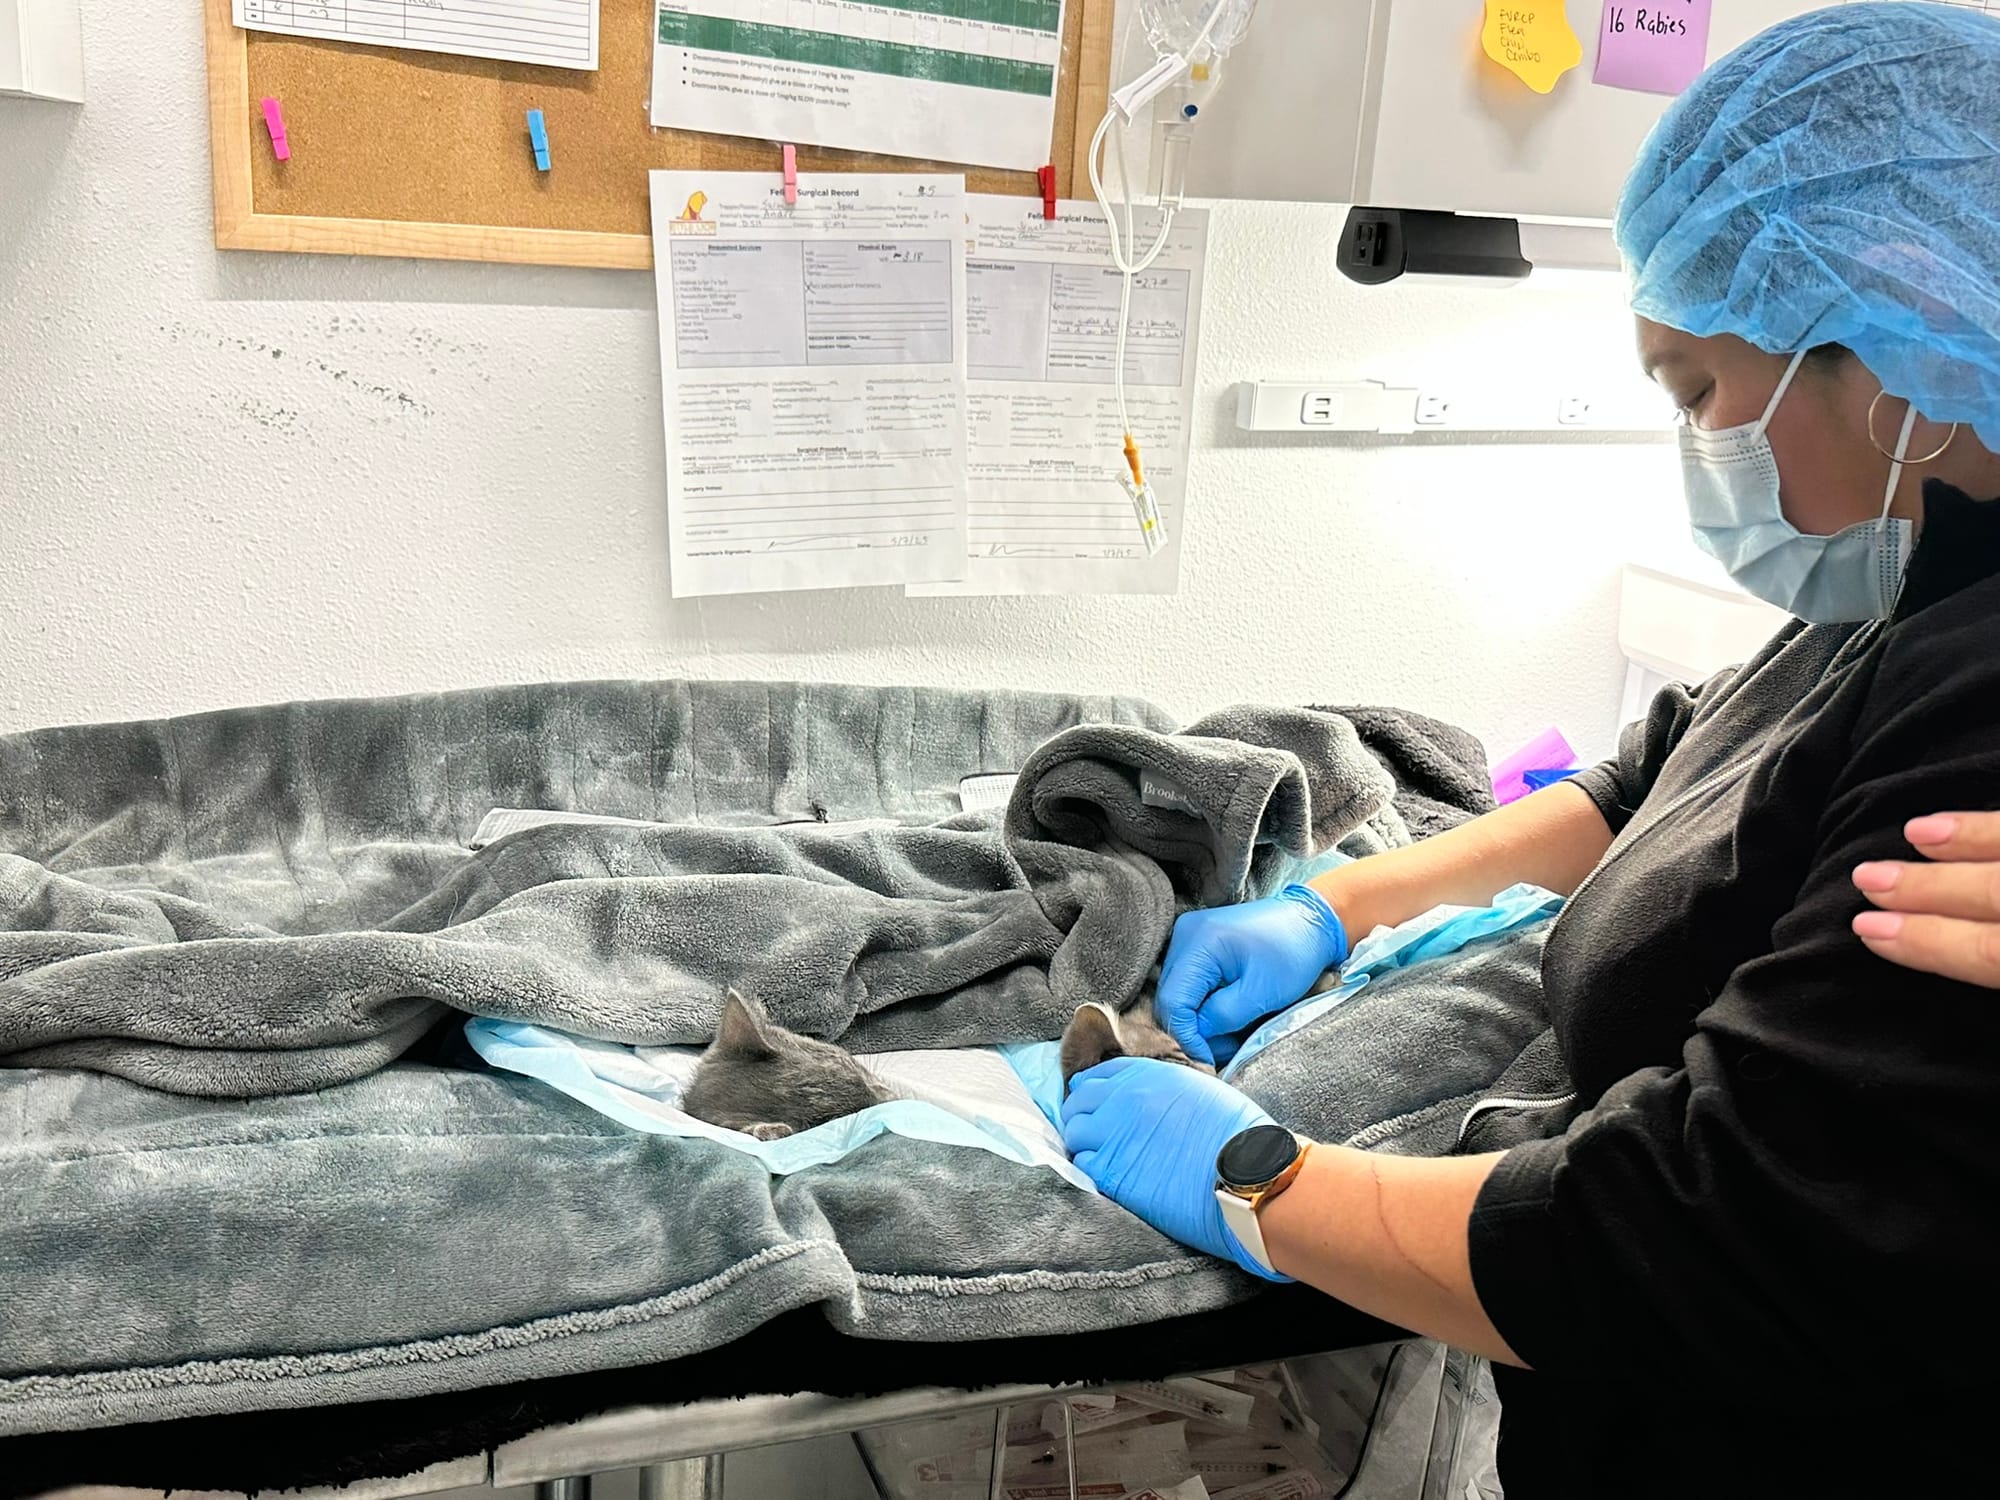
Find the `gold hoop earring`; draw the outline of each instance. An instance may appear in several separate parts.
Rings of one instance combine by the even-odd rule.
[[[1881,456],[1893,462],[1897,461],[1895,453],[1884,447],[1876,437],[1874,430],[1875,413],[1880,401],[1888,394],[1886,388],[1879,391],[1871,403],[1867,420],[1867,434],[1872,445]],[[1920,458],[1907,457],[1900,461],[1907,466],[1920,466],[1935,461],[1947,451],[1955,440],[1960,424],[1954,422],[1943,443],[1930,454]]]

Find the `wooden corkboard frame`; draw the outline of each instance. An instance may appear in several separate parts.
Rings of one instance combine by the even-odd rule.
[[[216,243],[222,249],[387,256],[635,269],[653,265],[645,172],[653,167],[778,171],[780,150],[773,143],[650,127],[650,0],[603,0],[599,71],[591,73],[247,32],[232,25],[230,0],[205,0]],[[1114,0],[1068,0],[1051,158],[1066,197],[1087,180],[1088,139],[1107,103]],[[799,171],[964,171],[971,191],[1040,196],[1035,175],[800,147]],[[282,100],[294,160],[275,162],[257,103],[268,94]],[[555,172],[534,171],[524,121],[530,107],[547,115]]]

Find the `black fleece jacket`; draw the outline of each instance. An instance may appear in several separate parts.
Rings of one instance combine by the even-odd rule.
[[[1756,660],[1693,691],[1670,689],[1626,736],[1619,758],[1579,779],[1619,837],[1559,920],[1543,960],[1550,1016],[1583,1108],[1563,1134],[1509,1151],[1481,1192],[1471,1228],[1472,1276],[1488,1315],[1534,1373],[1503,1379],[1502,1477],[1511,1500],[1548,1495],[1947,1493],[1961,1466],[1992,1484],[1983,1392],[2000,1302],[2000,994],[1887,964],[1852,936],[1849,920],[1867,905],[1849,879],[1861,861],[1915,858],[1901,830],[1916,815],[2000,807],[2000,503],[1978,504],[1934,482],[1926,494],[1926,524],[1893,622],[1833,627],[1787,626]]]

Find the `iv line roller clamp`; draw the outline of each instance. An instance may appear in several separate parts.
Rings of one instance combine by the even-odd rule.
[[[1156,555],[1168,540],[1156,499],[1145,476],[1142,456],[1128,408],[1126,358],[1134,280],[1155,263],[1167,244],[1182,198],[1191,131],[1219,82],[1222,60],[1247,30],[1257,0],[1139,0],[1134,17],[1155,57],[1150,66],[1114,92],[1092,139],[1088,157],[1091,186],[1106,223],[1111,260],[1121,279],[1113,375],[1126,470],[1118,476],[1130,499],[1148,556]],[[1151,246],[1140,253],[1134,229],[1134,190],[1126,158],[1126,132],[1151,105],[1160,131],[1160,224]],[[1108,139],[1116,162],[1119,200],[1116,208],[1105,183],[1104,158]]]

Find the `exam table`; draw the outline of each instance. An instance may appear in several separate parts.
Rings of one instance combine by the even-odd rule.
[[[637,1468],[642,1500],[722,1500],[723,1455],[819,1437],[860,1433],[893,1424],[976,1412],[1003,1433],[1008,1412],[1135,1382],[1283,1361],[1288,1385],[1296,1369],[1329,1428],[1319,1446],[1349,1470],[1366,1455],[1371,1430],[1393,1403],[1416,1414],[1419,1460],[1396,1492],[1425,1497],[1460,1493],[1465,1429],[1464,1395],[1476,1377],[1476,1360],[1406,1337],[1380,1322],[1304,1288],[1275,1288],[1243,1307],[1100,1335],[885,1347],[837,1335],[810,1313],[786,1314],[729,1346],[668,1363],[432,1397],[314,1409],[246,1414],[0,1441],[0,1500],[50,1496],[86,1485],[95,1500],[113,1500],[105,1485],[132,1492],[301,1491],[300,1500],[393,1500],[479,1486],[536,1486],[539,1500],[589,1500],[591,1475]]]
[[[1302,816],[1304,791],[1375,847],[1397,827],[1386,799],[1456,767],[1416,729],[1277,711],[1298,757],[1230,739],[1173,741],[1165,718],[1144,704],[1012,694],[780,684],[568,684],[255,710],[0,737],[0,875],[27,968],[5,982],[28,1049],[0,1080],[0,1142],[9,1148],[0,1382],[11,1411],[0,1446],[0,1500],[76,1484],[238,1492],[362,1484],[383,1496],[475,1483],[536,1483],[1079,1389],[1379,1344],[1393,1332],[1307,1291],[1263,1290],[1059,1180],[900,1139],[773,1185],[746,1156],[639,1137],[537,1085],[403,1059],[409,994],[438,994],[422,976],[463,929],[401,919],[458,880],[504,925],[526,897],[558,913],[658,864],[608,865],[682,840],[788,870],[795,845],[847,859],[839,817],[889,819],[850,847],[891,851],[945,838],[979,852],[999,847],[990,823],[923,832],[954,810],[962,777],[1040,763],[1127,818],[1157,820],[1115,758],[1035,762],[1053,736],[1075,732],[1184,761],[1226,791],[1259,776]],[[188,1011],[183,1032],[154,1037],[162,977],[200,978],[187,997],[230,996],[276,972],[324,1000],[313,1031],[204,1054],[207,1024],[240,1025],[237,1002]],[[537,846],[567,858],[505,901],[489,877],[522,872],[523,836],[477,853],[475,827],[491,808],[578,809],[642,820],[636,826],[565,831]],[[64,1043],[81,1060],[112,1048],[126,1079],[33,1051],[35,1028],[113,1002],[105,1023]],[[397,960],[351,992],[277,961],[360,951]],[[1045,868],[1124,877],[1124,861],[1045,841],[1033,847]],[[1266,848],[1256,803],[1230,793],[1236,856]],[[506,947],[460,945],[455,977],[485,986]],[[247,1099],[197,1096],[238,1064],[256,1066]],[[596,963],[613,994],[622,981],[588,940],[563,960]],[[515,946],[516,972],[536,981],[544,953]],[[1300,1121],[1327,1139],[1347,1139],[1355,1123]],[[482,1012],[453,991],[423,1006]],[[728,1207],[685,1225],[689,1203]]]

